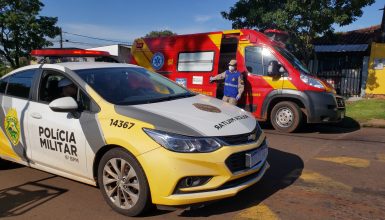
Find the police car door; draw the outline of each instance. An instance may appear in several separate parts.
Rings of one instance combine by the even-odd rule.
[[[35,163],[43,168],[48,168],[50,172],[62,172],[84,177],[86,172],[86,158],[85,139],[79,119],[81,114],[80,112],[58,112],[54,111],[49,107],[49,103],[54,100],[63,96],[61,89],[59,86],[60,81],[67,77],[58,71],[48,70],[44,70],[41,76],[38,91],[36,95],[36,101],[31,103],[29,107],[29,132],[31,139],[31,158]],[[77,99],[78,94],[73,98]]]
[[[0,134],[0,155],[5,158],[27,165],[29,160],[26,154],[28,143],[28,138],[26,138],[27,129],[26,125],[28,120],[26,116],[28,113],[30,103],[31,89],[36,73],[36,69],[29,69],[11,75],[1,80],[0,99],[1,104],[0,117],[1,121],[0,125],[1,129]]]

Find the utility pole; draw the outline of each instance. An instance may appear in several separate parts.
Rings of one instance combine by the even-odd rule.
[[[63,39],[62,32],[62,28],[60,28],[60,48],[63,48]]]

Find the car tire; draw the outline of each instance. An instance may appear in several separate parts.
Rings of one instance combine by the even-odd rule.
[[[302,122],[302,117],[303,119],[302,113],[299,107],[296,103],[288,101],[284,101],[276,104],[273,108],[270,115],[270,121],[274,128],[279,131],[287,133],[291,133],[298,129],[300,126]]]
[[[99,187],[104,198],[112,209],[126,216],[136,216],[148,210],[151,206],[151,198],[150,191],[147,179],[143,170],[139,163],[132,154],[125,150],[120,148],[114,148],[105,153],[102,157],[98,167],[98,181]]]

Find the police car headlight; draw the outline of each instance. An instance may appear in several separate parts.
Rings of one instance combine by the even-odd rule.
[[[188,153],[204,153],[211,152],[217,150],[222,147],[221,143],[214,138],[197,137],[193,137],[175,134],[170,133],[162,131],[155,130],[143,128],[147,135],[148,135],[156,142],[165,148],[171,151],[177,152]]]
[[[324,89],[324,87],[322,83],[317,79],[312,77],[305,74],[301,74],[300,77],[301,80],[306,84],[320,89]]]

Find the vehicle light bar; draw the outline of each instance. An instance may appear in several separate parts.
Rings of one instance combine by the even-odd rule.
[[[32,50],[31,53],[32,57],[33,56],[55,57],[74,56],[93,57],[106,56],[110,56],[110,53],[105,51],[90,50],[74,49],[43,49],[39,50]]]

